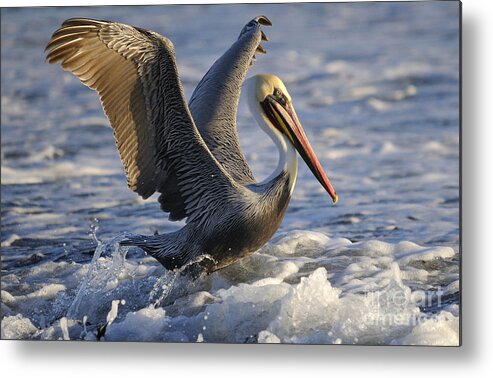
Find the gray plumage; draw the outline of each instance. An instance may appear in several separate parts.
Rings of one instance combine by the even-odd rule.
[[[216,61],[196,87],[189,102],[189,106],[195,122],[208,147],[215,157],[232,176],[237,181],[244,184],[256,182],[239,145],[236,124],[236,116],[240,95],[241,87],[253,57],[259,46],[262,39],[267,39],[261,30],[260,23],[271,24],[265,17],[258,17],[251,21],[243,28],[237,41]]]
[[[158,191],[162,210],[169,213],[169,220],[186,220],[186,224],[181,230],[169,234],[128,238],[124,243],[141,247],[170,269],[179,268],[196,257],[206,254],[211,255],[215,262],[206,269],[210,271],[220,268],[257,249],[269,240],[279,226],[290,198],[289,174],[284,170],[266,184],[257,184],[239,146],[236,124],[236,113],[242,84],[256,52],[266,52],[259,44],[261,40],[267,40],[260,25],[271,25],[266,17],[260,15],[245,26],[236,42],[214,64],[197,86],[187,106],[176,66],[174,48],[169,40],[154,32],[114,22],[78,18],[66,20],[53,35],[47,46],[49,63],[61,63],[62,68],[73,73],[86,85],[98,92],[105,113],[111,125],[130,188],[145,199]]]

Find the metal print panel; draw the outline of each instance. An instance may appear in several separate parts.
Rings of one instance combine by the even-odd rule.
[[[3,8],[1,16],[1,202],[2,210],[1,339],[54,340],[458,346],[460,340],[460,2],[444,2],[399,2],[95,7]]]

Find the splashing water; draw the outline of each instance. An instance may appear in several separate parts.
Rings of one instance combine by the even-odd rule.
[[[193,259],[175,271],[167,271],[167,274],[159,277],[149,296],[149,301],[153,303],[154,308],[170,303],[174,300],[187,294],[189,291],[193,290],[195,286],[200,285],[198,279],[206,274],[206,267],[217,262],[212,256],[205,254]],[[176,280],[181,276],[183,280]]]
[[[67,341],[70,340],[68,328],[68,322],[66,317],[64,317],[60,319],[60,327],[62,331],[63,336],[63,340]]]
[[[149,295],[149,301],[152,302],[152,306],[155,308],[160,306],[170,293],[177,278],[178,272],[169,272],[169,273],[158,278],[151,291]]]
[[[131,277],[131,273],[125,264],[125,258],[129,248],[119,244],[124,238],[129,236],[129,233],[124,233],[117,236],[106,242],[101,241],[97,236],[99,226],[95,225],[91,225],[91,232],[93,239],[97,242],[97,246],[85,277],[78,289],[74,299],[67,312],[67,317],[74,319],[81,319],[84,317],[88,317],[92,319],[99,319],[109,303],[114,304],[117,297],[122,295],[120,280]]]
[[[123,297],[139,297],[143,298],[138,304],[138,309],[148,305],[157,308],[180,295],[184,295],[189,287],[189,280],[191,272],[199,276],[201,265],[206,261],[214,261],[212,257],[205,255],[191,261],[178,270],[174,271],[165,271],[157,276],[151,275],[147,278],[148,283],[154,282],[147,296],[145,292],[149,290],[149,285],[138,284],[135,279],[139,274],[139,266],[135,267],[132,263],[126,261],[126,255],[131,247],[119,245],[121,241],[134,234],[128,233],[122,233],[107,241],[101,241],[97,235],[99,228],[97,218],[91,226],[91,235],[97,245],[86,275],[77,290],[74,298],[68,309],[66,316],[70,319],[83,319],[84,326],[88,319],[101,323],[106,313],[106,325],[110,325],[116,318],[118,314],[118,304],[125,304]],[[177,279],[176,278],[183,275],[184,279],[177,284]],[[175,286],[180,286],[180,290],[174,290]],[[172,291],[174,295],[170,298]],[[111,321],[107,320],[111,317]]]

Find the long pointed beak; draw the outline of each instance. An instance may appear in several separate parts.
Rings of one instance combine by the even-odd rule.
[[[268,96],[261,104],[270,120],[278,130],[287,135],[291,142],[303,159],[314,175],[331,197],[335,205],[338,201],[338,196],[335,191],[312,148],[294,109],[291,102],[287,101],[284,103],[279,102],[272,96]]]

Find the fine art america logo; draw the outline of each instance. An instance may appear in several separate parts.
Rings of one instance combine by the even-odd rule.
[[[437,317],[436,311],[424,312],[419,309],[426,309],[431,310],[441,308],[443,302],[442,299],[444,292],[439,286],[436,290],[428,291],[419,290],[412,292],[409,288],[397,287],[395,289],[387,291],[369,292],[365,292],[365,301],[368,307],[369,311],[364,318],[365,324],[373,326],[414,326],[429,319],[433,319]]]

